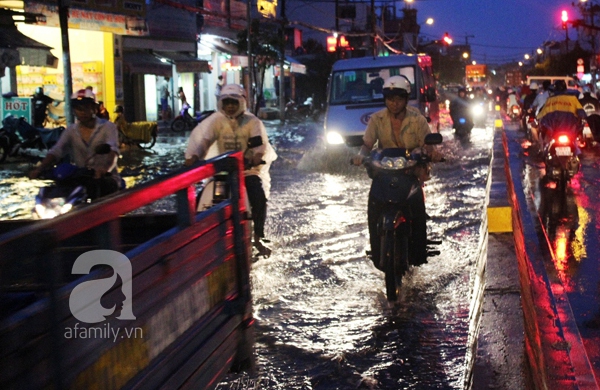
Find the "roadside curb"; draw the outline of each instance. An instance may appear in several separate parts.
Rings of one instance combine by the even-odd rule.
[[[512,233],[512,208],[508,195],[505,155],[502,140],[502,127],[495,126],[494,131],[494,139],[486,195],[486,210],[483,216],[481,235],[483,243],[472,279],[469,338],[464,386],[467,389],[526,389],[523,318],[520,302],[520,293],[517,264]]]

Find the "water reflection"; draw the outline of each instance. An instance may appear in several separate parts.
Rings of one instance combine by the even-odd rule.
[[[550,185],[550,181],[544,177],[539,180],[540,203],[538,211],[544,233],[549,245],[554,266],[567,291],[573,288],[571,278],[576,272],[581,259],[585,257],[584,234],[586,226],[589,221],[589,217],[586,211],[578,206],[573,189],[569,186],[563,191],[557,187]],[[579,218],[582,213],[583,219]]]

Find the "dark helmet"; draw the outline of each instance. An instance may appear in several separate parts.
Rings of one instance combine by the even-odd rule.
[[[403,76],[392,76],[385,80],[382,91],[384,98],[395,96],[399,96],[405,98],[407,98],[411,91],[411,86],[409,81]]]
[[[544,90],[548,90],[551,85],[551,82],[549,80],[545,80],[542,82],[542,86]]]
[[[556,80],[554,83],[554,91],[555,93],[562,92],[566,91],[567,88],[566,83],[564,80]]]
[[[114,110],[114,113],[123,113],[124,111],[124,110],[123,106],[119,105],[117,105]]]
[[[36,87],[35,91],[35,95],[42,95],[44,94],[44,90],[43,87]]]
[[[460,95],[461,92],[466,94],[467,92],[466,88],[462,87],[458,89],[458,94]]]

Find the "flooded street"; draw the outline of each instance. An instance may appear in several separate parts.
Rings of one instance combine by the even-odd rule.
[[[485,212],[485,198],[492,143],[492,129],[474,128],[469,141],[455,140],[446,121],[441,131],[445,141],[440,147],[448,161],[434,165],[432,178],[425,187],[427,209],[431,219],[428,223],[429,239],[443,241],[440,255],[407,274],[399,302],[392,306],[386,301],[383,276],[364,255],[368,248],[367,199],[370,183],[364,168],[349,165],[349,152],[334,152],[324,149],[319,138],[322,131],[319,122],[280,126],[278,120],[267,124],[268,132],[279,156],[271,168],[272,184],[266,229],[273,251],[272,257],[254,262],[251,275],[256,337],[257,375],[230,374],[218,389],[459,389],[463,387],[468,330],[470,277],[478,252],[482,216]],[[124,151],[120,166],[129,187],[181,167],[186,138],[181,136],[163,136],[151,151]],[[28,180],[25,175],[31,165],[25,162],[10,162],[0,173],[1,219],[29,218],[37,189],[44,182]]]

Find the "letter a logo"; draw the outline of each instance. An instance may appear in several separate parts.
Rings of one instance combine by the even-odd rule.
[[[114,273],[111,277],[83,282],[77,285],[72,291],[69,300],[69,305],[72,315],[83,323],[96,323],[105,321],[106,317],[114,313],[117,305],[107,309],[101,305],[101,297],[114,286],[118,275],[122,281],[123,306],[120,314],[117,318],[121,320],[132,320],[136,319],[132,311],[132,270],[131,263],[125,255],[116,251],[108,250],[93,250],[79,256],[73,265],[72,274],[88,274],[95,265],[107,265],[113,268]]]

